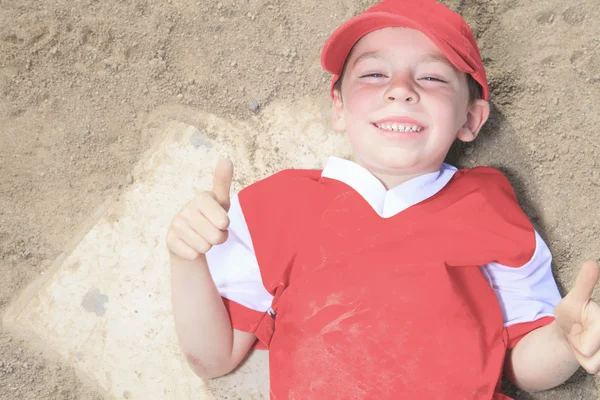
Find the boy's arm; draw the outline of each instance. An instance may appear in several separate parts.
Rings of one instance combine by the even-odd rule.
[[[201,193],[189,202],[174,218],[168,231],[166,240],[171,262],[171,276],[172,304],[176,330],[181,348],[190,366],[196,374],[205,379],[221,376],[233,370],[245,356],[256,339],[255,334],[235,331],[232,327],[229,315],[224,305],[210,272],[205,254],[212,246],[224,243],[228,236],[229,218],[227,212],[230,207],[230,190],[233,174],[233,166],[229,160],[221,160],[217,166],[212,190]]]
[[[233,370],[243,359],[256,340],[256,335],[232,329],[230,318],[211,276],[206,260],[206,256],[202,253],[195,261],[189,261],[171,254],[171,274],[172,304],[176,328],[180,346],[190,366],[195,373],[204,379],[208,379],[224,375]]]
[[[579,364],[575,358],[565,335],[555,321],[549,324],[534,330],[521,339],[514,349],[508,351],[505,366],[505,374],[517,387],[528,392],[534,392],[546,390],[562,384],[579,368]]]
[[[600,370],[600,306],[590,299],[593,291],[598,280],[599,272],[597,264],[591,261],[584,263],[579,273],[574,288],[560,302],[555,309],[555,321],[526,335],[507,356],[506,367],[507,376],[520,388],[530,392],[545,390],[559,385],[565,381],[577,370],[580,365],[589,373],[597,374]]]

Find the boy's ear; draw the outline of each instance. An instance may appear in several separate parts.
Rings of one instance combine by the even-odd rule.
[[[334,89],[333,93],[332,112],[332,126],[334,130],[339,133],[342,133],[346,131],[346,125],[344,111],[344,107],[340,90]]]
[[[467,118],[465,122],[458,132],[457,137],[460,140],[464,142],[469,142],[474,141],[482,127],[488,119],[490,112],[490,106],[488,101],[482,99],[478,99],[471,104],[467,112]]]

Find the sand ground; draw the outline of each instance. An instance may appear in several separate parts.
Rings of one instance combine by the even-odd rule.
[[[181,110],[202,110],[239,121],[255,116],[270,102],[308,100],[327,102],[328,77],[319,67],[319,51],[328,34],[341,22],[374,2],[361,0],[301,1],[263,0],[219,1],[153,0],[0,1],[0,314],[25,286],[47,269],[91,212],[109,196],[115,196],[132,182],[131,165],[161,136],[150,128],[158,115],[164,119],[186,119]],[[555,256],[555,274],[563,292],[571,286],[579,263],[586,259],[600,257],[600,131],[600,10],[596,0],[445,0],[449,6],[462,12],[476,32],[487,68],[492,91],[493,117],[475,144],[457,149],[452,158],[459,166],[492,165],[504,171],[515,185],[521,204],[546,239]],[[101,399],[92,384],[82,382],[71,367],[23,339],[0,329],[0,399]],[[580,372],[564,386],[549,392],[534,395],[508,390],[519,399],[599,399],[595,379]]]

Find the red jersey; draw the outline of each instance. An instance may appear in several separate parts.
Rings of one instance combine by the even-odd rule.
[[[494,280],[510,273],[518,283],[541,273],[538,266],[523,276],[539,249],[538,235],[522,210],[507,179],[494,168],[477,168],[456,171],[442,188],[429,197],[383,219],[359,191],[342,181],[325,177],[320,170],[287,170],[251,185],[240,192],[239,203],[250,236],[263,287],[272,297],[268,311],[254,309],[228,296],[223,296],[235,329],[256,333],[260,346],[270,350],[271,399],[503,399],[499,387],[506,352],[527,332],[551,322],[552,306],[539,310],[538,303],[556,303],[560,298],[553,279],[548,283],[548,271],[542,271],[547,289],[541,300],[522,292],[523,284],[514,286],[514,291],[533,309],[532,315],[507,326],[508,309],[516,300],[502,297],[507,288]]]

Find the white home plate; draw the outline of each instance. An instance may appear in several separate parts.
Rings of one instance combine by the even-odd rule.
[[[190,371],[178,349],[171,312],[168,256],[164,243],[165,233],[172,217],[198,190],[210,188],[214,166],[220,156],[229,156],[236,166],[234,191],[283,167],[319,168],[329,155],[349,155],[349,148],[343,136],[329,131],[325,108],[307,102],[293,105],[276,105],[264,110],[260,117],[247,122],[228,122],[211,115],[182,108],[166,108],[151,115],[146,130],[153,130],[165,139],[148,152],[132,172],[134,181],[115,198],[107,202],[94,218],[94,224],[83,232],[39,281],[33,283],[7,311],[3,320],[6,328],[34,338],[67,360],[82,376],[92,380],[113,399],[257,399],[268,398],[268,365],[266,352],[254,352],[246,364],[229,376],[205,384]]]

